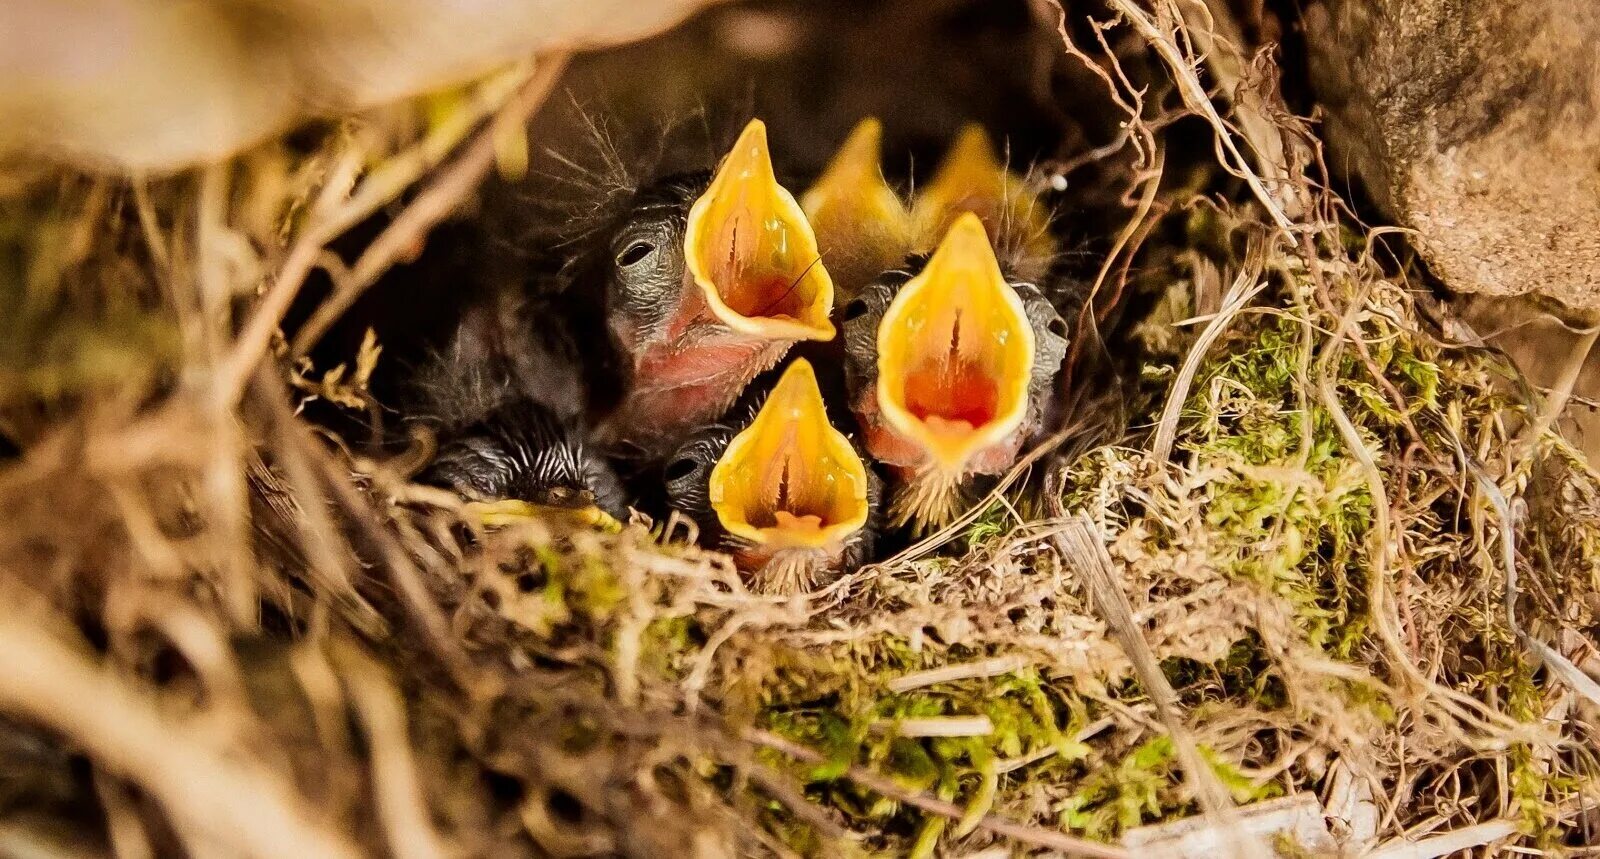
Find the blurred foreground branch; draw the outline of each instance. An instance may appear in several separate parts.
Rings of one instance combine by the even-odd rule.
[[[87,166],[162,172],[222,159],[303,119],[356,111],[477,77],[500,65],[540,52],[608,46],[659,32],[714,0],[523,0],[506,3],[479,0],[445,5],[419,0],[296,0],[278,3],[195,2],[174,4],[157,0],[84,0],[75,3],[0,3],[0,113],[9,119],[0,128],[0,156],[18,150]]]
[[[115,675],[98,669],[88,659],[12,609],[0,617],[0,702],[0,711],[41,724],[65,736],[102,766],[147,790],[171,815],[177,831],[199,855],[206,845],[228,844],[256,857],[356,857],[356,848],[340,836],[316,825],[290,785],[262,769],[253,769],[205,740],[209,733],[162,716],[154,702]],[[177,735],[189,738],[189,742],[172,742]]]

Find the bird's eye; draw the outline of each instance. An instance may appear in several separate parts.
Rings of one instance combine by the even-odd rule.
[[[844,313],[844,319],[846,322],[853,321],[864,315],[867,310],[867,302],[861,298],[857,298],[847,304]]]
[[[664,475],[666,481],[671,482],[683,479],[692,474],[697,467],[696,461],[688,457],[682,457],[669,464],[665,470]]]
[[[1068,327],[1066,322],[1061,317],[1054,317],[1047,325],[1047,329],[1053,334],[1065,340],[1068,334]]]
[[[645,241],[636,241],[624,249],[617,257],[617,264],[622,267],[630,267],[638,264],[651,255],[655,250],[655,245]]]

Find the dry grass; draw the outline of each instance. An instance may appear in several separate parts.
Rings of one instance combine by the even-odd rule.
[[[317,329],[285,344],[276,326],[312,268],[328,268],[337,287],[316,325],[332,319],[493,168],[519,170],[518,129],[548,91],[561,62],[552,58],[432,99],[428,122],[411,103],[337,124],[308,155],[277,142],[208,170],[151,183],[67,175],[33,180],[2,202],[0,428],[26,451],[0,467],[0,820],[0,847],[29,855],[784,855],[882,850],[959,856],[999,846],[1118,857],[1124,832],[1197,813],[1234,853],[1292,849],[1235,826],[1258,800],[1310,791],[1329,811],[1348,850],[1434,856],[1427,844],[1494,854],[1587,842],[1595,794],[1593,662],[1600,598],[1600,480],[1496,354],[1447,336],[1447,314],[1329,192],[1314,136],[1270,102],[1261,63],[1226,66],[1255,100],[1237,129],[1226,98],[1203,89],[1196,48],[1229,31],[1192,2],[1116,3],[1102,33],[1128,28],[1151,46],[1144,58],[1068,44],[1131,114],[1121,143],[1092,154],[1127,176],[1126,213],[1081,321],[1085,335],[1123,295],[1153,298],[1127,343],[1143,355],[1129,432],[1107,440],[1070,421],[954,527],[815,593],[790,600],[749,593],[725,558],[695,549],[677,521],[605,535],[542,522],[486,529],[446,494],[407,483],[408,461],[375,462],[299,418],[294,406],[312,395],[366,407],[356,355],[342,372],[298,363]],[[1231,198],[1162,186],[1167,128],[1187,110],[1215,131],[1220,171],[1241,177]],[[347,269],[325,246],[363,217],[400,199],[394,224]],[[1148,104],[1118,60],[1165,71],[1175,105]],[[1077,385],[1098,365],[1085,351],[1073,358]]]

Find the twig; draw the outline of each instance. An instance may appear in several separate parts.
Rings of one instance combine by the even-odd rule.
[[[370,753],[375,805],[390,847],[390,854],[401,859],[437,859],[448,855],[432,823],[407,733],[405,709],[398,692],[383,677],[377,664],[352,649],[336,653],[344,664],[343,678],[350,691],[350,700],[364,728]]]
[[[1165,151],[1158,148],[1153,155],[1153,165],[1133,182],[1143,184],[1144,188],[1133,215],[1116,237],[1099,270],[1089,292],[1089,298],[1085,304],[1086,312],[1096,304],[1095,300],[1116,262],[1124,249],[1145,224],[1158,193],[1164,173]],[[1135,247],[1127,256],[1129,263],[1139,248]],[[1106,308],[1114,305],[1117,295],[1111,301],[1105,303]],[[1100,321],[1102,317],[1096,313],[1096,320]]]
[[[155,703],[113,675],[97,669],[89,660],[43,630],[36,619],[23,619],[10,608],[0,621],[0,710],[59,731],[109,771],[135,782],[163,807],[181,833],[205,843],[228,844],[244,855],[269,859],[286,856],[356,858],[359,852],[340,835],[316,825],[310,809],[302,807],[289,783],[264,768],[246,766],[236,749],[212,749],[201,741],[173,742],[174,736],[201,740],[209,734],[163,716]]]
[[[818,836],[829,841],[839,842],[844,840],[847,834],[843,827],[836,821],[828,809],[807,799],[791,778],[752,760],[741,764],[751,781],[759,788],[780,802],[815,831]]]
[[[1086,69],[1103,81],[1108,97],[1129,117],[1124,126],[1124,135],[1120,135],[1112,151],[1120,148],[1124,139],[1133,144],[1139,164],[1148,164],[1156,147],[1154,132],[1143,120],[1144,95],[1147,88],[1135,88],[1122,70],[1115,51],[1109,50],[1100,27],[1096,27],[1096,35],[1112,68],[1116,73],[1116,78],[1075,44],[1067,27],[1067,2],[1056,0],[1057,17],[1056,30],[1068,55],[1080,61]]]
[[[1151,217],[1164,173],[1165,151],[1157,148],[1151,156],[1154,162],[1153,166],[1130,184],[1128,194],[1143,183],[1144,189],[1131,218],[1119,233],[1101,266],[1078,313],[1077,328],[1082,335],[1074,339],[1061,377],[1063,381],[1077,378],[1079,363],[1089,343],[1103,343],[1098,335],[1099,329],[1120,302],[1127,285],[1127,276],[1135,257],[1153,228],[1160,222],[1162,216]],[[1108,296],[1102,297],[1101,290],[1114,267],[1118,272],[1115,290]]]
[[[1516,822],[1502,819],[1465,827],[1442,834],[1412,842],[1400,839],[1385,843],[1366,855],[1365,859],[1433,859],[1483,846],[1517,833],[1520,828]]]
[[[454,163],[434,177],[423,191],[374,239],[352,266],[349,275],[317,309],[295,335],[291,351],[296,357],[306,354],[349,307],[391,266],[397,257],[423,239],[434,226],[451,214],[482,180],[495,163],[499,138],[510,128],[520,128],[545,101],[566,66],[569,54],[559,53],[541,61],[534,76],[478,134]]]
[[[992,677],[1019,671],[1030,663],[1021,656],[1012,655],[995,657],[974,662],[949,665],[904,675],[891,680],[885,685],[890,692],[902,693],[927,686],[960,680]]]
[[[238,402],[257,365],[269,349],[272,339],[305,279],[315,266],[326,244],[338,235],[320,226],[309,225],[292,247],[266,292],[258,302],[255,311],[238,336],[225,364],[218,368],[216,394],[219,401],[228,407]],[[312,207],[313,211],[334,207],[337,196],[345,191],[343,183],[330,179],[323,187]],[[361,163],[363,153],[353,146],[344,153],[333,171],[335,176],[345,173],[353,176]]]
[[[906,737],[966,737],[987,736],[994,733],[994,724],[987,715],[968,716],[931,717],[875,720],[870,727],[875,732]]]
[[[1130,854],[1122,848],[1019,823],[988,813],[977,821],[976,827],[1019,842],[1058,851],[1066,855],[1092,857],[1099,859],[1129,859]],[[860,767],[851,766],[844,772],[843,777],[884,796],[927,812],[955,820],[962,820],[967,811],[956,804],[904,789],[889,779]],[[770,732],[758,730],[746,730],[743,736],[750,742],[774,750],[806,763],[819,764],[827,760],[823,754]]]
[[[324,485],[335,502],[349,513],[348,517],[367,538],[378,553],[388,578],[414,622],[454,681],[464,690],[472,692],[471,681],[478,675],[459,641],[452,633],[443,611],[432,598],[417,566],[392,534],[377,521],[371,504],[351,484],[348,476],[331,457],[323,457],[320,462]]]
[[[1223,834],[1235,856],[1271,856],[1270,849],[1239,827],[1232,797],[1199,751],[1198,745],[1183,722],[1177,695],[1136,624],[1125,593],[1114,578],[1112,561],[1086,513],[1068,518],[1058,492],[1045,491],[1053,515],[1066,521],[1052,538],[1063,559],[1082,577],[1084,588],[1131,663],[1140,682],[1154,704],[1165,729],[1171,737],[1189,787],[1204,813]]]
[[[20,821],[0,823],[0,855],[17,859],[144,859],[144,855],[134,851],[123,853],[114,837],[110,849],[86,832],[69,833],[62,831],[63,827],[40,823],[32,825]]]
[[[154,859],[155,854],[146,825],[137,812],[137,806],[132,794],[134,789],[121,780],[97,768],[93,775],[95,793],[106,818],[105,835],[115,859]],[[0,840],[0,855],[14,855],[5,849],[5,845]],[[26,857],[28,853],[18,850],[16,854]]]
[[[1535,421],[1525,427],[1511,447],[1513,457],[1518,459],[1528,456],[1537,446],[1539,441],[1565,410],[1577,381],[1600,334],[1600,325],[1595,325],[1582,331],[1580,337],[1571,349],[1549,394]]]
[[[352,565],[350,546],[330,517],[326,498],[319,488],[310,461],[321,453],[310,434],[292,413],[288,388],[275,372],[258,372],[251,400],[261,410],[265,425],[266,443],[283,481],[257,456],[247,465],[258,493],[283,524],[294,528],[301,538],[301,545],[293,547],[307,574],[347,609],[346,620],[369,636],[382,637],[385,621],[359,593]],[[267,523],[257,523],[258,530]]]
[[[425,158],[411,158],[403,175],[387,175],[381,183],[365,182],[352,193],[351,182],[360,169],[366,153],[358,146],[352,146],[342,154],[309,210],[312,217],[291,248],[248,322],[239,334],[224,366],[219,368],[216,396],[226,405],[237,403],[255,368],[267,352],[291,304],[329,242],[391,200],[420,177],[431,162]],[[524,121],[538,105],[527,106],[529,95],[546,93],[555,76],[546,82],[544,72],[560,73],[568,55],[558,54],[541,61],[535,74],[500,108],[506,120]],[[486,149],[490,157],[483,163],[478,178],[493,164],[494,136],[505,124],[493,121],[471,145],[474,151]],[[429,149],[437,143],[424,140],[422,146]]]
[[[1170,458],[1175,441],[1181,411],[1187,400],[1189,389],[1210,347],[1226,330],[1236,316],[1265,287],[1266,282],[1259,277],[1259,268],[1249,265],[1239,272],[1229,289],[1222,308],[1208,323],[1189,351],[1171,389],[1159,420],[1151,456],[1157,463],[1166,463]]]
[[[1059,749],[1051,745],[1045,745],[1032,752],[1012,758],[1003,759],[996,762],[994,769],[995,773],[1001,775],[1017,770],[1042,760],[1059,754]],[[1072,737],[1073,742],[1082,743],[1113,726],[1115,722],[1111,717],[1103,717],[1085,726]]]
[[[1266,106],[1249,96],[1257,92],[1247,88],[1248,62],[1244,56],[1243,33],[1228,4],[1217,0],[1189,0],[1207,19],[1204,26],[1196,25],[1182,10],[1181,4],[1174,7],[1203,57],[1220,89],[1232,95],[1231,114],[1238,124],[1239,132],[1257,156],[1257,164],[1266,182],[1284,190],[1286,199],[1280,201],[1289,217],[1300,218],[1310,207],[1310,200],[1291,193],[1300,189],[1293,181],[1288,161],[1283,133]],[[1286,111],[1274,86],[1271,107]]]
[[[146,246],[157,269],[164,277],[169,276],[171,263],[169,251],[162,237],[161,227],[149,194],[149,181],[140,175],[131,182],[137,217]]]
[[[1108,4],[1130,22],[1167,65],[1186,105],[1211,123],[1219,148],[1233,160],[1232,166],[1223,158],[1223,166],[1245,181],[1288,242],[1294,244],[1294,228],[1292,222],[1273,198],[1234,142],[1232,131],[1220,115],[1195,73],[1193,60],[1185,55],[1173,40],[1171,34],[1160,29],[1134,0],[1108,0]]]
[[[1522,628],[1517,618],[1516,605],[1519,596],[1518,573],[1516,562],[1516,518],[1504,494],[1479,463],[1467,453],[1459,438],[1450,432],[1449,436],[1458,457],[1475,480],[1480,492],[1494,509],[1500,520],[1500,561],[1505,581],[1502,600],[1508,628],[1543,663],[1570,688],[1593,704],[1600,705],[1600,685],[1563,654]]]
[[[210,458],[201,471],[208,526],[205,533],[218,567],[217,577],[225,584],[219,590],[234,619],[245,629],[256,620],[258,593],[248,549],[248,487],[235,459],[243,441],[237,424],[228,413],[237,399],[228,400],[229,408],[218,408],[215,401],[201,398],[200,418],[212,436],[206,448]],[[193,266],[199,311],[195,332],[199,337],[185,345],[201,360],[188,379],[204,384],[223,374],[233,286],[230,267],[222,251],[228,232],[225,221],[231,192],[231,172],[223,165],[211,165],[202,171],[194,199]]]

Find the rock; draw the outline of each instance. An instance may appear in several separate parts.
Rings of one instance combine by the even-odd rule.
[[[1306,8],[1305,21],[1312,83],[1326,111],[1331,167],[1360,177],[1378,204],[1395,222],[1418,230],[1417,245],[1436,275],[1454,290],[1495,295],[1537,294],[1585,311],[1600,308],[1600,50],[1600,3],[1557,0],[1323,0]]]

